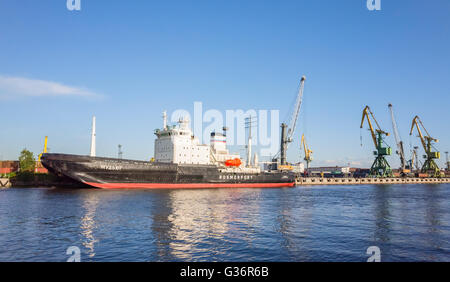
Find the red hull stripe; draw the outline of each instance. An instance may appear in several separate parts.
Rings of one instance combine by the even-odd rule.
[[[175,189],[179,189],[183,188],[187,189],[200,188],[265,188],[288,187],[292,187],[295,185],[293,182],[289,183],[233,183],[229,184],[225,183],[171,183],[173,184],[165,183],[104,183],[84,182],[87,184],[94,187],[106,189],[118,189],[122,188],[133,189],[165,189],[170,188]]]

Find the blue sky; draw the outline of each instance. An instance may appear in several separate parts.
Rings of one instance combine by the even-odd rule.
[[[44,136],[48,135],[51,152],[88,154],[91,116],[97,115],[97,154],[103,156],[117,156],[117,144],[122,144],[125,158],[148,159],[153,155],[154,129],[160,127],[162,110],[172,111],[181,108],[192,111],[194,101],[201,101],[206,109],[279,109],[281,120],[291,108],[301,75],[306,75],[304,101],[296,135],[305,132],[315,159],[312,165],[350,164],[357,166],[368,166],[372,160],[372,145],[368,130],[359,130],[362,109],[368,103],[384,129],[392,131],[387,103],[394,104],[399,130],[407,149],[419,142],[416,137],[408,137],[412,119],[417,113],[431,134],[440,140],[436,147],[442,152],[450,149],[449,117],[450,71],[450,2],[445,0],[421,1],[382,1],[382,11],[368,11],[365,0],[343,1],[298,0],[294,1],[108,1],[81,0],[82,11],[67,11],[65,0],[0,0],[0,100],[2,119],[0,134],[0,159],[16,159],[24,146],[37,154],[42,150]],[[289,161],[300,160],[299,137],[287,153]],[[11,78],[22,86],[32,80],[28,88],[11,86]],[[53,89],[49,93],[32,92],[39,87]],[[393,166],[398,166],[397,156],[388,158]],[[393,148],[395,142],[392,136],[386,140]]]

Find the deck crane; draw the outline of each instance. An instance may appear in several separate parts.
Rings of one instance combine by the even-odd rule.
[[[389,147],[383,147],[383,136],[389,136],[389,133],[382,130],[381,129],[371,110],[369,106],[366,106],[363,111],[361,123],[360,128],[363,128],[364,120],[366,118],[368,123],[371,134],[376,150],[374,153],[376,156],[375,160],[372,165],[369,175],[373,177],[392,177],[392,171],[389,164],[384,157],[387,155],[391,155],[392,149]],[[369,117],[372,117],[377,127],[375,130]]]
[[[401,171],[401,175],[404,176],[408,173],[410,173],[410,169],[407,169],[407,164],[404,152],[403,143],[403,142],[400,137],[398,130],[397,125],[395,118],[392,103],[388,105],[390,111],[392,124],[395,140],[397,145],[397,149],[396,153],[400,156]]]
[[[438,143],[438,139],[431,137],[429,133],[424,126],[422,122],[418,116],[415,116],[412,122],[411,128],[410,135],[412,135],[415,125],[417,130],[417,131],[426,155],[424,155],[425,161],[421,169],[421,173],[427,173],[433,177],[440,177],[441,175],[440,170],[436,163],[433,159],[440,159],[440,152],[432,152],[432,142]],[[427,135],[425,137],[420,129],[420,125]]]
[[[298,118],[303,97],[304,83],[307,77],[302,76],[300,81],[300,85],[296,100],[289,120],[289,124],[283,123],[281,125],[281,139],[280,150],[275,156],[273,160],[275,163],[277,160],[280,156],[280,168],[287,167],[286,155],[289,144],[293,141],[293,136],[295,131]]]
[[[304,160],[305,160],[307,165],[306,166],[306,172],[309,168],[309,164],[312,160],[313,159],[311,155],[312,155],[313,151],[309,149],[308,144],[307,146],[306,140],[303,133],[301,140],[301,143],[304,149],[305,156]]]

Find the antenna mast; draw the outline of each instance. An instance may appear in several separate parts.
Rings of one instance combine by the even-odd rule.
[[[247,167],[249,167],[253,164],[251,164],[251,160],[252,136],[252,130],[251,130],[254,124],[255,120],[254,121],[251,115],[245,119],[245,125],[249,130],[248,142],[247,147]]]
[[[122,159],[123,154],[122,150],[122,146],[120,143],[118,146],[118,159]]]

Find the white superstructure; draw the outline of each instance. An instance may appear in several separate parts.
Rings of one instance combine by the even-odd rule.
[[[259,171],[259,168],[254,167],[250,168],[246,168],[244,162],[239,166],[225,166],[226,162],[232,160],[240,159],[240,155],[229,153],[226,144],[226,127],[223,133],[213,132],[211,134],[210,145],[200,144],[198,139],[194,136],[189,126],[189,120],[183,118],[179,120],[177,125],[172,126],[167,124],[167,115],[164,111],[163,116],[163,128],[154,130],[157,137],[155,141],[155,154],[154,161],[158,162],[184,164],[214,164],[222,167],[227,170],[240,171],[246,170],[253,172]]]
[[[180,119],[177,126],[169,126],[164,121],[164,128],[155,130],[155,133],[158,138],[155,141],[155,160],[156,162],[192,164],[210,164],[210,146],[199,144],[199,140],[193,136],[193,134],[189,126],[189,119]]]

